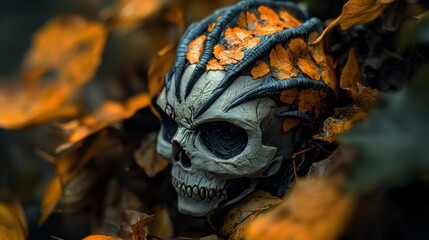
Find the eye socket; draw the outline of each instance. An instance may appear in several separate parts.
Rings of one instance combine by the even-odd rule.
[[[200,125],[200,137],[204,145],[216,156],[222,159],[229,159],[241,153],[245,148],[249,139],[245,130],[231,123],[220,121],[218,122],[211,122]]]
[[[178,127],[178,124],[169,116],[165,113],[166,112],[161,111],[162,123],[161,122],[162,128],[162,136],[164,139],[166,141],[171,143],[171,141],[173,137],[177,131]]]

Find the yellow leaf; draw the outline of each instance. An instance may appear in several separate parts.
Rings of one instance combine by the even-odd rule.
[[[238,204],[226,215],[224,223],[220,230],[220,236],[224,237],[227,239],[236,240],[243,239],[245,230],[250,222],[259,214],[280,203],[281,199],[271,195],[270,193],[262,191],[256,191],[248,196]]]
[[[19,240],[26,239],[28,234],[28,229],[23,210],[21,206],[18,202],[0,202],[0,240]]]
[[[306,240],[311,239],[337,239],[343,232],[347,226],[354,209],[355,201],[355,197],[347,193],[336,182],[319,178],[321,179],[307,179],[298,181],[284,201],[273,209],[257,217],[250,225],[246,231],[245,237],[249,240],[253,240],[268,239],[272,240],[283,239]]]
[[[76,91],[85,83],[92,78],[100,62],[101,54],[105,44],[106,30],[101,24],[88,21],[76,15],[62,18],[55,18],[47,23],[44,27],[35,34],[33,41],[33,45],[26,55],[18,82],[14,87],[3,91],[0,95],[0,127],[14,129],[23,127],[27,125],[54,119],[58,117],[71,116],[77,114],[79,108],[69,103]]]
[[[317,39],[314,43],[319,42],[324,36],[328,32],[336,26],[340,25],[342,30],[346,30],[354,25],[359,24],[367,23],[373,20],[379,16],[388,5],[395,0],[350,0],[344,4],[342,11],[339,17],[332,21],[329,25]]]

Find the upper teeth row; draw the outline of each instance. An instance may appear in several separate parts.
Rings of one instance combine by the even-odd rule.
[[[223,196],[227,196],[227,192],[226,188],[218,189],[220,188],[207,188],[202,186],[192,185],[194,186],[187,185],[183,182],[180,180],[173,177],[172,179],[173,185],[178,193],[180,193],[185,196],[189,198],[198,197],[203,200],[209,199],[213,199],[215,197],[220,198]]]

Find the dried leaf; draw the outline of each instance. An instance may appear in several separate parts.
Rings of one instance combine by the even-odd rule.
[[[350,0],[344,4],[342,11],[339,17],[332,21],[329,25],[323,32],[320,36],[314,43],[319,42],[324,36],[328,32],[334,28],[335,26],[340,25],[342,30],[346,30],[355,25],[358,24],[368,23],[378,17],[388,5],[395,0]]]
[[[225,218],[226,220],[220,230],[220,236],[224,237],[228,239],[235,240],[243,239],[245,230],[250,222],[259,214],[280,203],[282,199],[272,196],[270,193],[262,191],[256,191],[248,196],[238,204],[229,212]]]
[[[16,129],[31,124],[43,122],[64,116],[72,116],[78,113],[78,108],[68,102],[82,85],[92,78],[100,62],[100,57],[104,46],[106,35],[105,29],[101,24],[87,21],[79,16],[71,16],[64,18],[56,18],[50,21],[40,30],[35,34],[32,48],[28,52],[24,61],[20,82],[14,89],[4,90],[0,96],[0,104],[2,108],[0,112],[0,127]]]
[[[206,35],[202,35],[197,38],[191,41],[189,45],[187,55],[186,54],[187,59],[191,64],[195,64],[199,62],[201,54],[204,48],[204,43],[206,39]]]
[[[261,6],[257,9],[260,15],[259,19],[258,24],[254,33],[257,34],[264,35],[268,35],[282,31],[286,26],[285,26],[284,22],[281,21],[280,18],[277,13],[273,10],[265,6]]]
[[[297,63],[302,72],[312,79],[315,80],[320,80],[319,68],[318,67],[313,61],[311,58],[307,57],[308,58],[299,58]]]
[[[145,240],[148,232],[148,228],[147,224],[153,220],[153,216],[147,214],[132,210],[128,210],[126,211],[125,212],[125,220],[126,221],[121,224],[122,230],[121,228],[122,236],[123,236],[127,239],[138,240]]]
[[[327,96],[327,93],[323,91],[313,90],[306,90],[301,92],[300,91],[298,106],[298,110],[301,112],[308,113],[312,114],[317,117],[324,111],[325,105],[325,100]]]
[[[237,24],[239,28],[244,29],[250,31],[255,31],[258,25],[258,21],[259,21],[257,17],[254,13],[248,11],[241,14]]]
[[[344,90],[346,90],[348,97],[353,98],[351,99],[356,100],[358,93],[358,83],[362,84],[364,83],[360,69],[359,64],[357,60],[356,54],[356,50],[354,47],[350,52],[348,58],[348,59],[342,71],[340,79],[340,87]]]
[[[113,153],[116,149],[121,147],[119,139],[115,134],[114,129],[110,128],[104,128],[97,133],[84,140],[81,145],[61,156],[56,161],[56,165],[55,176],[46,189],[42,202],[42,215],[39,223],[41,224],[45,221],[55,208],[63,193],[64,187],[68,184],[93,160],[98,156],[100,156],[109,152]]]
[[[80,141],[97,131],[116,122],[118,122],[131,117],[139,110],[143,108],[148,107],[151,103],[149,95],[145,93],[143,93],[134,96],[126,100],[124,103],[120,103],[112,101],[107,101],[100,106],[94,113],[83,117],[80,119],[76,120],[60,125],[60,128],[64,131],[69,133],[68,143],[59,147],[58,150],[63,150]]]
[[[219,64],[225,66],[223,65],[235,64],[242,59],[243,59],[244,55],[243,51],[239,48],[229,49],[225,49],[224,45],[219,44],[214,47],[214,48],[213,52],[215,57],[219,60]]]
[[[288,89],[281,92],[280,99],[281,102],[291,105],[296,102],[299,96],[299,93],[297,89],[295,88],[291,88],[293,89]]]
[[[300,121],[299,119],[295,118],[286,118],[285,120],[284,118],[283,125],[283,131],[286,132],[294,128],[299,125]]]
[[[136,163],[144,170],[148,177],[154,177],[160,172],[166,169],[169,165],[169,161],[161,156],[161,155],[157,153],[156,148],[156,136],[158,136],[154,134],[150,135],[142,141],[140,148],[135,151],[134,155]]]
[[[335,182],[323,179],[305,179],[297,182],[286,199],[272,210],[257,217],[250,225],[246,231],[245,237],[250,240],[263,239],[277,240],[278,239],[294,239],[298,240],[317,239],[336,239],[341,235],[348,223],[353,212],[355,200],[353,196],[347,193]]]
[[[164,207],[158,210],[157,210],[155,215],[154,215],[153,219],[148,225],[150,235],[155,236],[162,239],[169,239],[173,236],[174,232],[174,228],[167,209],[168,208]]]
[[[174,61],[177,43],[169,44],[159,51],[152,61],[150,66],[148,70],[148,83],[149,95],[152,96],[161,92],[164,84],[164,80],[165,76],[171,67]]]
[[[137,0],[117,0],[112,2],[112,4],[102,11],[100,14],[101,19],[105,20],[110,22],[112,28],[125,27],[133,27],[137,25],[141,21],[158,11],[168,2],[164,0],[147,0],[143,1]]]
[[[224,66],[220,64],[218,60],[217,59],[213,59],[209,61],[206,67],[206,69],[207,71],[212,70],[224,70]]]
[[[309,50],[307,46],[307,44],[303,39],[299,38],[295,38],[295,39],[290,40],[289,45],[289,49],[291,53],[292,56],[296,58],[301,58],[306,56],[309,54]]]
[[[249,49],[253,48],[259,44],[260,38],[257,38],[250,32],[246,30],[237,27],[235,28],[228,28],[225,32],[225,38],[227,45],[228,49],[232,49],[236,48],[242,50]]]
[[[296,27],[302,25],[302,22],[297,19],[290,14],[289,12],[285,11],[281,11],[280,14],[280,16],[282,20],[285,24],[286,29],[287,28]]]
[[[297,70],[293,65],[289,56],[289,55],[286,50],[283,46],[282,44],[278,44],[275,48],[276,49],[272,49],[269,56],[270,60],[270,65],[272,68],[272,73],[274,77],[280,80],[295,77],[299,74]]]
[[[268,66],[265,62],[261,61],[258,61],[256,65],[252,68],[251,73],[251,74],[254,80],[255,79],[260,78],[265,76],[266,75],[270,72],[270,70]]]
[[[17,240],[26,239],[28,234],[28,229],[23,210],[21,206],[18,202],[0,202],[0,239]]]
[[[91,235],[86,237],[82,240],[122,240],[122,238],[114,237],[115,236],[99,235]]]

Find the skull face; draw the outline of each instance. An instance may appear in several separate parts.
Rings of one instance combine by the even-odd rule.
[[[176,99],[174,86],[168,91],[164,89],[156,102],[162,111],[163,123],[158,138],[157,151],[165,157],[171,159],[172,167],[172,183],[178,194],[178,207],[180,212],[196,216],[203,216],[215,209],[223,207],[238,201],[254,190],[259,180],[263,177],[269,177],[278,171],[284,158],[290,157],[293,152],[292,145],[296,136],[293,131],[286,133],[281,132],[282,119],[276,116],[278,109],[275,102],[269,98],[260,98],[244,103],[229,110],[225,110],[230,103],[232,99],[261,85],[262,80],[255,81],[249,76],[241,76],[222,94],[215,101],[201,116],[195,117],[195,111],[209,97],[226,73],[225,71],[208,71],[198,79],[188,97],[180,103]],[[190,65],[185,70],[181,80],[181,89],[184,89],[196,65]]]

